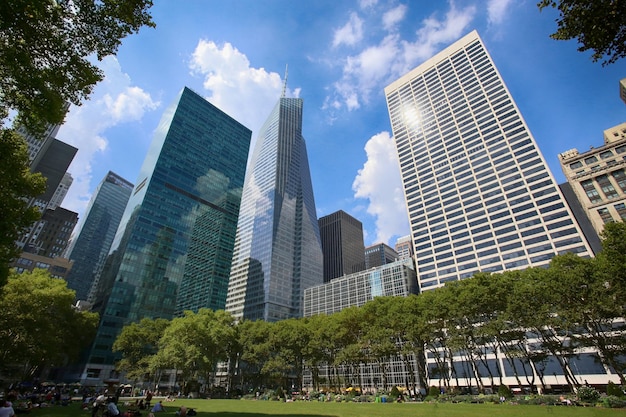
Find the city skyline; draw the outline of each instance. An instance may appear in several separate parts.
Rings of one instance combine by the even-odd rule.
[[[100,64],[106,75],[89,102],[79,108],[73,107],[58,137],[80,149],[70,170],[75,180],[66,199],[66,207],[82,215],[98,180],[111,169],[135,183],[140,163],[164,104],[169,102],[184,84],[192,87],[253,131],[253,141],[265,116],[281,92],[285,65],[289,63],[289,95],[303,97],[307,103],[304,126],[309,148],[313,187],[317,204],[318,218],[341,209],[363,222],[366,245],[382,242],[393,245],[397,237],[409,233],[382,88],[392,79],[413,68],[474,28],[478,29],[559,183],[565,179],[558,166],[558,154],[574,146],[582,150],[601,140],[603,130],[623,122],[625,105],[619,100],[618,83],[623,76],[623,61],[608,67],[590,61],[589,54],[577,52],[575,42],[557,42],[548,37],[556,29],[554,9],[539,11],[535,4],[506,1],[481,2],[468,0],[422,5],[380,1],[302,4],[244,1],[207,6],[204,2],[188,1],[184,8],[157,2],[152,10],[157,27],[125,39],[116,58],[107,58]]]

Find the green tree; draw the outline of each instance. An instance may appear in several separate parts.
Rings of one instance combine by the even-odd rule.
[[[597,257],[599,263],[598,268],[602,272],[604,281],[611,290],[616,306],[626,310],[626,305],[622,302],[626,297],[626,223],[622,222],[612,222],[605,225],[601,234],[602,242],[602,251]],[[622,317],[626,316],[626,311],[622,311]]]
[[[96,83],[103,79],[103,73],[92,61],[93,56],[99,60],[116,53],[124,37],[139,31],[142,26],[155,27],[148,10],[152,5],[152,0],[110,0],[106,1],[90,0],[5,0],[0,3],[0,123],[1,127],[11,109],[17,111],[17,122],[33,132],[42,131],[47,124],[59,124],[64,120],[67,102],[79,105],[88,97]]]
[[[578,50],[582,52],[589,50],[593,51],[592,58],[594,62],[603,60],[602,65],[611,64],[626,56],[626,2],[619,0],[542,0],[537,4],[541,11],[547,7],[557,8],[560,13],[557,23],[557,31],[550,36],[554,39],[559,40],[576,39],[580,45]]]
[[[255,386],[270,385],[269,375],[264,372],[266,362],[271,358],[271,345],[269,340],[273,323],[266,322],[262,320],[251,321],[249,320],[243,320],[238,323],[237,327],[241,349],[241,354],[239,362],[239,366],[242,380],[241,385],[249,384]]]
[[[298,388],[302,387],[302,381],[304,362],[307,347],[311,339],[310,329],[307,325],[308,318],[293,318],[273,323],[271,328],[269,341],[272,354],[263,369],[265,373],[272,375],[281,381],[281,385],[286,388],[290,388],[288,382],[291,376],[295,376],[295,384]]]
[[[349,386],[355,386],[362,387],[361,374],[361,364],[367,363],[368,358],[363,346],[366,323],[363,319],[364,315],[361,308],[355,306],[349,307],[337,313],[333,314],[333,319],[337,321],[336,332],[333,341],[339,349],[335,361],[335,365],[342,366],[344,371],[344,379],[345,389]]]
[[[398,325],[399,321],[395,316],[393,306],[396,303],[397,297],[377,297],[362,306],[363,320],[365,324],[362,345],[368,358],[369,362],[376,361],[381,371],[383,389],[388,390],[387,368],[391,357],[399,353],[399,349],[398,342],[403,332]]]
[[[175,318],[165,330],[159,344],[159,352],[157,358],[160,365],[181,371],[182,387],[191,379],[196,380],[200,377],[209,382],[218,362],[228,359],[227,347],[230,343],[231,332],[228,330],[234,326],[232,316],[224,311],[215,312],[209,309],[200,309],[197,313],[186,311],[183,317]]]
[[[571,337],[580,345],[590,347],[597,351],[601,362],[606,366],[615,370],[619,377],[622,384],[626,384],[624,373],[626,369],[626,362],[624,358],[626,354],[626,327],[621,319],[623,310],[623,303],[615,302],[613,291],[605,279],[596,259],[584,259],[572,254],[555,257],[550,266],[551,271],[559,277],[560,288],[563,292],[563,301],[557,306],[557,314],[572,324],[576,330]]]
[[[403,329],[401,353],[407,369],[411,370],[409,377],[409,384],[412,392],[416,396],[418,386],[424,389],[429,386],[428,375],[426,367],[426,353],[425,348],[432,335],[429,322],[426,318],[425,311],[428,307],[421,295],[410,295],[409,297],[401,298],[394,306],[392,313],[398,322],[399,326]],[[411,369],[412,363],[408,358],[412,354],[415,358],[417,369]]]
[[[117,370],[125,372],[127,377],[131,380],[139,380],[150,379],[151,362],[153,357],[158,351],[158,343],[164,333],[165,329],[169,326],[170,321],[165,319],[160,318],[156,319],[144,318],[139,322],[130,324],[124,327],[115,341],[113,345],[113,351],[122,353],[122,358],[116,365]]]
[[[508,317],[512,318],[517,327],[527,329],[539,342],[532,348],[536,356],[533,363],[543,386],[543,366],[550,357],[557,362],[569,387],[572,391],[580,385],[569,365],[570,358],[574,356],[577,347],[571,338],[576,326],[568,317],[558,314],[559,308],[571,294],[563,289],[564,282],[559,282],[562,275],[551,267],[547,269],[536,267],[525,269],[520,280],[516,282],[508,307]]]
[[[16,371],[15,365],[19,365],[18,376],[23,379],[28,380],[44,366],[58,366],[65,365],[67,361],[76,357],[84,347],[90,343],[95,334],[99,316],[95,313],[78,311],[73,306],[75,292],[67,288],[65,280],[51,278],[46,270],[38,269],[32,272],[12,273],[0,295],[0,337],[4,342],[0,348],[0,362],[5,368],[5,372]]]
[[[322,380],[320,373],[320,369],[323,364],[327,365],[333,362],[331,355],[332,349],[330,341],[329,326],[331,321],[327,315],[319,314],[308,318],[306,322],[310,339],[305,348],[303,354],[305,366],[310,370],[312,377],[313,390],[319,391]],[[329,366],[325,368],[330,370]]]
[[[0,213],[3,213],[0,217],[0,287],[6,283],[9,273],[9,262],[21,253],[15,243],[15,242],[23,231],[39,218],[40,213],[37,207],[28,207],[28,200],[37,196],[45,191],[45,180],[39,173],[35,174],[30,172],[26,144],[20,135],[11,130],[0,130],[0,179]]]

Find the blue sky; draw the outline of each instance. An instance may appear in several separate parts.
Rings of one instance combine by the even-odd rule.
[[[110,169],[134,183],[161,115],[183,86],[188,86],[252,130],[253,139],[281,93],[285,67],[288,63],[288,95],[304,98],[303,134],[306,139],[318,217],[343,209],[363,222],[366,245],[385,241],[393,246],[397,237],[408,234],[408,222],[383,90],[385,86],[472,30],[477,29],[532,132],[558,183],[565,181],[558,163],[558,153],[573,148],[583,151],[603,143],[602,131],[626,121],[626,106],[619,98],[618,79],[626,77],[626,59],[607,67],[591,62],[590,53],[578,53],[576,41],[554,41],[548,37],[556,28],[554,9],[539,11],[535,0],[379,1],[196,0],[174,1],[157,0],[151,10],[157,28],[143,28],[139,34],[126,38],[116,55],[99,63],[106,76],[82,107],[72,107],[57,138],[80,148],[70,170],[75,180],[62,206],[83,215],[94,188]]]

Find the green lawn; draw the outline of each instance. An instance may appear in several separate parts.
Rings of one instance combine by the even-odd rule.
[[[541,406],[500,404],[441,404],[419,403],[338,403],[302,402],[283,403],[279,402],[243,400],[195,400],[179,399],[174,402],[164,403],[167,411],[163,413],[156,413],[156,417],[174,417],[177,409],[182,405],[194,408],[198,411],[198,417],[261,417],[278,416],[323,417],[381,417],[385,416],[402,417],[496,417],[551,417],[626,416],[625,409],[608,409],[589,407]],[[92,417],[90,412],[80,410],[78,402],[66,407],[56,406],[32,411],[29,416],[36,417]],[[141,416],[148,416],[145,411]],[[125,411],[122,405],[121,411]]]

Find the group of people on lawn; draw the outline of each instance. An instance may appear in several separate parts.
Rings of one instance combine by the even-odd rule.
[[[141,416],[141,410],[150,410],[148,417],[155,417],[154,413],[162,412],[166,411],[162,401],[157,402],[151,408],[152,392],[148,392],[144,403],[144,399],[137,400],[133,403],[127,405],[126,410],[122,413],[117,406],[117,402],[115,397],[106,397],[103,395],[98,396],[93,404],[92,413],[92,417],[96,417],[100,415],[104,417],[134,417]],[[197,414],[195,410],[186,408],[185,406],[181,406],[175,414],[180,417],[194,416]]]

